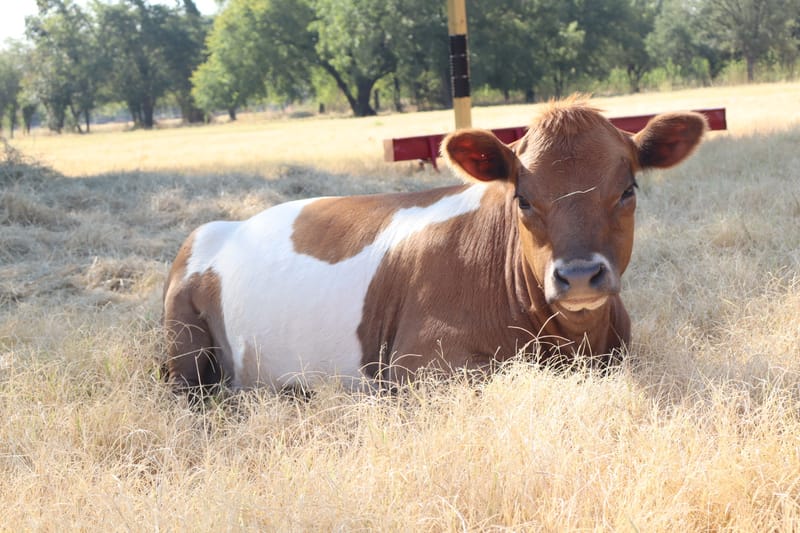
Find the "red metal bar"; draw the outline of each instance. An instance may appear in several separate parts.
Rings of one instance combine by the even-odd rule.
[[[635,133],[643,129],[650,120],[657,115],[648,115],[625,117],[610,118],[609,121],[615,126],[620,129],[631,133]],[[705,109],[695,111],[706,116],[711,130],[725,130],[727,127],[725,108],[716,108],[712,109]]]
[[[419,160],[432,163],[433,167],[437,168],[436,160],[439,155],[439,147],[444,136],[443,134],[419,136],[384,140],[384,160],[391,162],[396,161]],[[609,118],[610,122],[620,129],[632,133],[640,131],[656,114],[648,115]],[[706,116],[711,130],[727,130],[726,112],[725,108],[713,108],[696,111]],[[508,144],[522,137],[527,132],[527,127],[512,127],[508,128],[493,129],[492,131],[501,141]]]

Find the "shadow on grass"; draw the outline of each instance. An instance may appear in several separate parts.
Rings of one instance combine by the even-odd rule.
[[[423,189],[455,181],[448,175],[415,174],[365,177],[331,172],[310,166],[283,165],[262,169],[258,173],[232,172],[186,174],[166,172],[125,171],[82,177],[67,177],[28,157],[4,142],[0,160],[0,272],[0,305],[19,302],[32,296],[58,293],[67,297],[77,292],[107,288],[118,293],[135,291],[136,280],[162,276],[183,241],[193,229],[210,220],[239,220],[247,218],[273,205],[291,200],[319,196],[362,194]]]

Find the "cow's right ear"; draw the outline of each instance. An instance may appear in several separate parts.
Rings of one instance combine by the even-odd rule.
[[[441,142],[441,154],[451,168],[459,175],[464,178],[482,181],[505,180],[514,181],[518,172],[519,160],[512,150],[488,130],[472,129],[465,129],[452,132]]]
[[[708,129],[707,119],[701,114],[693,111],[683,113],[667,113],[658,115],[649,121],[645,128],[633,136],[634,142],[637,146],[639,163],[642,168],[667,168],[677,164],[689,156],[695,150],[704,134]]]

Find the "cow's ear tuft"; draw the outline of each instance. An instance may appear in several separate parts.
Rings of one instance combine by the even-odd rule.
[[[503,180],[514,181],[518,172],[519,160],[512,150],[501,141],[490,131],[475,129],[457,130],[450,134],[441,143],[441,154],[448,164],[457,174],[466,179],[484,181]]]
[[[691,112],[683,113],[669,113],[656,116],[648,123],[646,127],[632,137],[638,149],[638,157],[641,168],[666,168],[678,164],[691,154],[698,145],[702,137],[708,128],[706,119],[702,114]]]

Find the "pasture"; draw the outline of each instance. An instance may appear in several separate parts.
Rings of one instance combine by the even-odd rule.
[[[0,155],[0,502],[0,530],[426,530],[798,531],[800,522],[800,83],[702,89],[595,100],[611,116],[719,106],[728,107],[729,132],[711,133],[695,155],[676,169],[641,174],[634,259],[623,279],[623,296],[633,322],[633,343],[621,370],[606,377],[585,371],[561,374],[517,362],[483,383],[422,381],[387,397],[348,395],[330,384],[306,402],[266,392],[218,396],[199,409],[170,393],[159,377],[161,292],[168,266],[185,236],[200,223],[219,218],[241,219],[284,200],[311,196],[423,189],[456,181],[449,173],[382,162],[382,138],[449,131],[453,122],[450,111],[362,118],[265,119],[254,116],[232,124],[127,132],[102,130],[87,136],[38,134],[14,140]],[[475,108],[472,123],[480,128],[527,124],[537,106]]]

